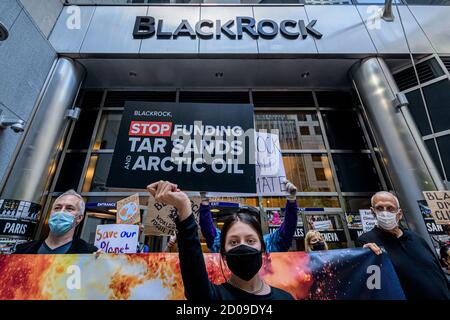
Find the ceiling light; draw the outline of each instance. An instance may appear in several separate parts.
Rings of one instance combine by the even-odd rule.
[[[302,76],[300,77],[305,78],[309,77],[310,73],[309,72],[305,72],[300,75]]]

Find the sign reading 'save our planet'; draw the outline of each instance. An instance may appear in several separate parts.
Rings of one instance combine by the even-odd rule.
[[[106,253],[122,254],[125,253],[136,253],[137,249],[139,233],[139,225],[119,224],[107,224],[105,225],[98,225],[96,231],[95,240],[94,245],[101,250]]]
[[[450,224],[450,191],[424,191],[423,194],[436,224]]]
[[[170,181],[178,185],[181,190],[199,191],[256,193],[253,106],[249,104],[219,104],[136,102],[126,102],[107,182],[108,187],[144,189],[151,182],[162,180]]]

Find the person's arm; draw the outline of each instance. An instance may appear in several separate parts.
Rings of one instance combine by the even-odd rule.
[[[185,291],[185,295],[188,300],[210,300],[214,297],[211,283],[209,281],[204,259],[198,234],[198,226],[192,213],[190,201],[186,194],[180,191],[177,186],[165,181],[160,181],[147,186],[148,191],[155,197],[156,201],[172,205],[177,209],[178,215],[175,222],[177,227],[178,232],[177,236],[180,266],[181,273]]]
[[[363,236],[365,235],[361,235],[355,242],[356,247],[360,247],[367,248],[371,249],[376,255],[378,255],[382,254],[383,251],[382,250],[377,244],[373,242],[368,242],[370,241]]]
[[[185,291],[185,295],[188,300],[210,300],[214,297],[211,288],[211,284],[209,280],[201,247],[200,241],[198,237],[198,228],[194,216],[190,215],[187,219],[180,221],[177,219],[176,223],[178,232],[177,236],[180,267]]]
[[[298,208],[296,198],[297,189],[291,182],[287,181],[286,184],[286,188],[288,193],[286,205],[285,210],[285,216],[283,222],[278,230],[277,230],[272,234],[265,237],[265,241],[269,251],[276,252],[284,251],[288,251],[291,246],[297,225],[298,217]]]
[[[211,249],[214,243],[214,241],[217,235],[217,231],[213,221],[210,209],[210,205],[203,202],[200,205],[199,213],[200,217],[199,218],[199,222],[201,230],[202,233],[205,238],[206,242],[208,248]]]
[[[285,210],[285,215],[284,220],[280,227],[276,232],[279,232],[279,236],[278,239],[279,243],[279,247],[286,249],[282,251],[287,251],[292,243],[297,225],[298,219],[298,208],[296,200],[287,200]]]

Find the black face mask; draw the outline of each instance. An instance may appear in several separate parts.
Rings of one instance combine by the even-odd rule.
[[[312,249],[315,251],[325,250],[325,243],[321,241],[319,242],[315,242],[317,243],[312,244]]]
[[[254,277],[258,272],[262,265],[262,252],[255,249],[246,245],[240,245],[230,250],[224,254],[228,266],[231,272],[243,280],[248,281]]]

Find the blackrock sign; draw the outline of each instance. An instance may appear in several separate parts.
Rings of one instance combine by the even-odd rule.
[[[302,20],[284,20],[279,23],[269,19],[264,19],[257,22],[253,17],[239,16],[234,20],[230,20],[223,22],[220,20],[200,20],[193,27],[188,21],[183,19],[175,30],[164,30],[164,20],[157,20],[153,17],[149,16],[138,16],[136,19],[133,35],[135,39],[143,39],[150,38],[155,36],[159,39],[176,39],[180,37],[189,37],[193,39],[199,38],[204,40],[213,38],[220,39],[223,35],[232,40],[243,38],[244,33],[248,34],[252,39],[274,39],[279,33],[285,38],[293,40],[300,38],[305,39],[309,34],[318,40],[323,35],[313,27],[318,20],[313,20],[307,24]],[[237,30],[233,32],[232,28]]]

